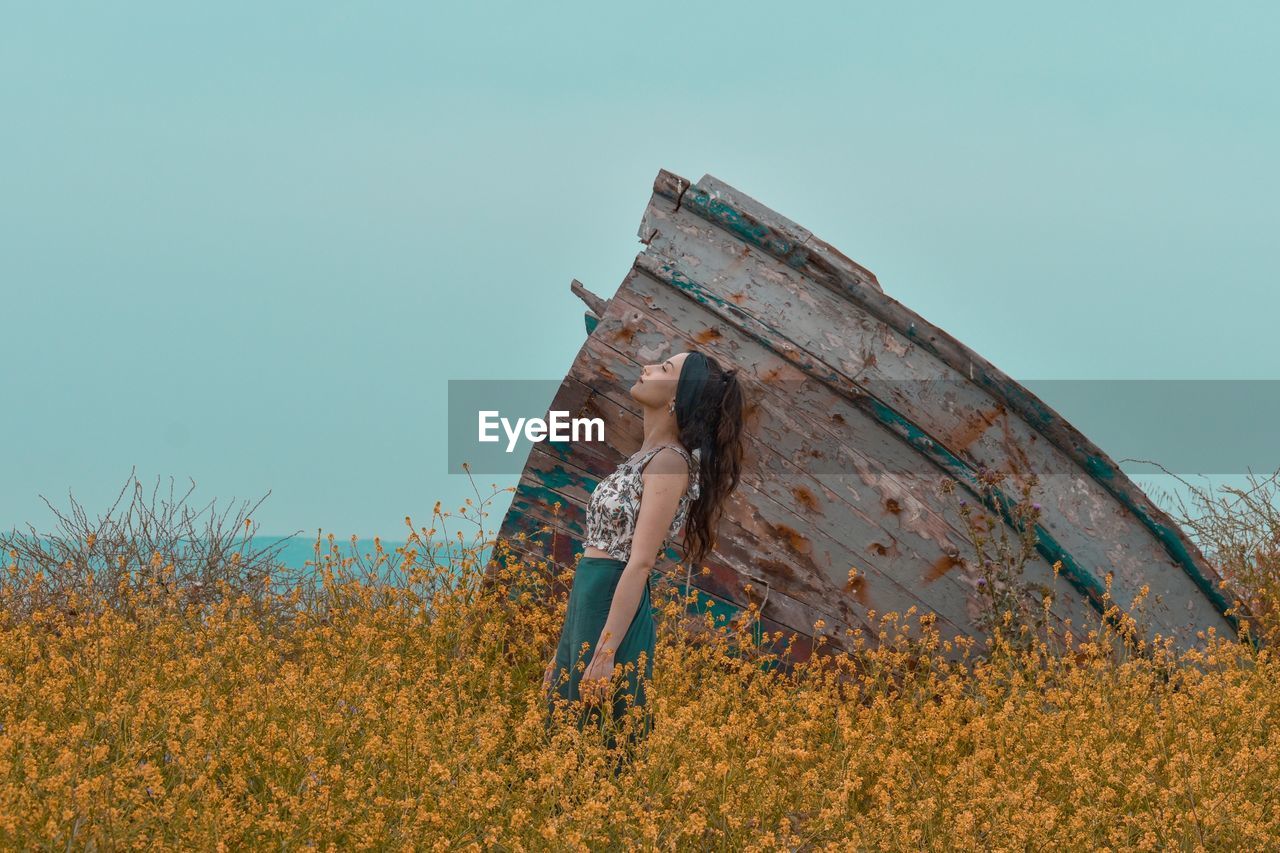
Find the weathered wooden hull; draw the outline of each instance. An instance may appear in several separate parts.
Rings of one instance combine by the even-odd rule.
[[[1041,505],[1038,549],[1025,568],[1025,581],[1056,590],[1051,616],[1080,630],[1097,624],[1109,572],[1112,601],[1127,609],[1144,584],[1151,588],[1144,610],[1150,630],[1187,649],[1209,628],[1234,636],[1236,628],[1212,569],[1183,532],[1098,448],[1043,402],[965,346],[884,293],[872,274],[799,226],[710,175],[697,183],[660,171],[638,233],[645,246],[612,299],[604,301],[573,286],[595,310],[588,315],[589,334],[549,408],[603,419],[612,446],[535,444],[498,537],[508,542],[548,525],[555,531],[553,559],[568,564],[581,551],[584,509],[594,485],[642,443],[641,410],[627,392],[642,365],[694,346],[742,369],[748,380],[747,449],[743,482],[728,506],[707,574],[694,573],[693,585],[731,610],[764,600],[762,628],[798,636],[792,654],[803,659],[819,635],[835,648],[848,647],[846,629],[861,628],[874,642],[884,613],[935,612],[942,637],[977,636],[983,598],[958,499],[977,503],[976,474],[983,467],[1007,473],[1006,497],[1031,473],[1039,480],[1032,497]],[[948,477],[960,485],[954,495],[938,489]]]

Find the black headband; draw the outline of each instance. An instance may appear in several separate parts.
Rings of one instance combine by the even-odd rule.
[[[688,413],[692,412],[699,397],[705,392],[710,374],[709,361],[703,353],[696,351],[691,351],[684,361],[677,384],[675,399],[675,410],[678,428],[688,420]]]

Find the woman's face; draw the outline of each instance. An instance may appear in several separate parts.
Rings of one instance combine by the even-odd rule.
[[[681,351],[662,362],[643,365],[640,376],[630,389],[630,394],[635,400],[643,405],[666,410],[674,399],[681,368],[689,353]]]

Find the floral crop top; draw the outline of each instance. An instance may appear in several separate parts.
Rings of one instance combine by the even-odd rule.
[[[629,560],[632,539],[639,510],[643,486],[641,475],[646,463],[664,447],[673,447],[689,462],[691,470],[689,485],[680,500],[667,535],[664,539],[660,551],[675,537],[686,519],[690,505],[700,495],[699,468],[700,450],[695,450],[692,457],[679,445],[669,444],[638,452],[619,465],[615,471],[600,482],[592,492],[586,514],[586,536],[583,543],[604,550],[616,559]]]

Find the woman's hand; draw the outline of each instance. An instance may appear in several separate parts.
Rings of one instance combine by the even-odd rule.
[[[593,655],[591,660],[587,665],[579,682],[579,693],[585,703],[590,705],[604,702],[608,695],[608,689],[613,675],[614,665],[614,650],[606,649],[601,649]]]
[[[554,656],[551,661],[547,665],[542,683],[542,691],[544,696],[549,693],[555,670],[555,666],[556,662]]]

